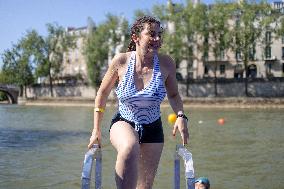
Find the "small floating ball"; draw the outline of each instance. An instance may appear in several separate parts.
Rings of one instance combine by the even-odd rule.
[[[172,113],[168,115],[168,121],[170,124],[174,124],[176,120],[176,114]]]
[[[218,121],[219,126],[220,125],[224,125],[225,121],[224,118],[219,118]]]

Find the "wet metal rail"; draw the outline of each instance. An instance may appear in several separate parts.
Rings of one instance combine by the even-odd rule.
[[[195,182],[194,169],[193,165],[192,154],[182,145],[176,145],[176,150],[174,158],[175,158],[174,163],[174,189],[180,189],[180,159],[182,158],[184,162],[185,174],[186,185],[186,189],[194,189],[195,187]]]
[[[83,166],[83,169],[81,178],[82,186],[81,184],[81,189],[90,189],[91,183],[91,178],[92,168],[95,161],[95,173],[94,177],[95,183],[95,189],[101,189],[102,181],[102,155],[101,150],[97,144],[95,144],[85,155]]]
[[[83,169],[81,179],[82,185],[81,189],[90,189],[91,183],[91,176],[93,164],[95,163],[95,173],[94,177],[95,189],[101,189],[102,187],[102,155],[101,150],[98,145],[95,144],[85,155],[83,166]],[[174,189],[180,189],[180,159],[183,159],[184,163],[185,171],[186,189],[194,189],[194,179],[195,181],[194,175],[194,171],[192,158],[192,154],[182,145],[176,145],[176,149],[174,159]]]

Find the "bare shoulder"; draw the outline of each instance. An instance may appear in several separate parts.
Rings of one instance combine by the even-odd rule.
[[[120,66],[126,63],[127,59],[127,54],[129,53],[119,53],[115,55],[112,60],[111,65],[115,67]]]
[[[166,54],[159,54],[160,65],[163,69],[170,70],[175,70],[175,66],[176,66],[173,59],[168,55]]]
[[[120,53],[116,54],[113,58],[110,66],[111,68],[116,70],[117,71],[121,71],[119,70],[123,69],[123,71],[126,66],[128,61],[129,56],[130,58],[130,53],[132,52],[128,52],[124,53]]]
[[[161,73],[162,73],[164,80],[165,81],[166,81],[169,75],[175,75],[176,70],[176,66],[173,59],[168,55],[164,54],[159,54],[158,57],[159,57]]]

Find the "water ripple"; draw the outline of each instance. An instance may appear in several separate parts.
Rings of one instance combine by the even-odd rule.
[[[1,128],[0,133],[0,148],[20,147],[23,148],[33,147],[44,144],[49,143],[47,142],[57,141],[72,137],[83,137],[87,138],[89,136],[89,132],[77,131],[71,131],[43,130],[15,129]]]

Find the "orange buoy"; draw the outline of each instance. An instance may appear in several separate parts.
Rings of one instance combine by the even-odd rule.
[[[219,126],[220,125],[224,125],[225,121],[224,118],[219,118],[218,121]]]
[[[168,121],[170,124],[174,124],[176,120],[177,119],[176,114],[172,113],[168,115]]]

